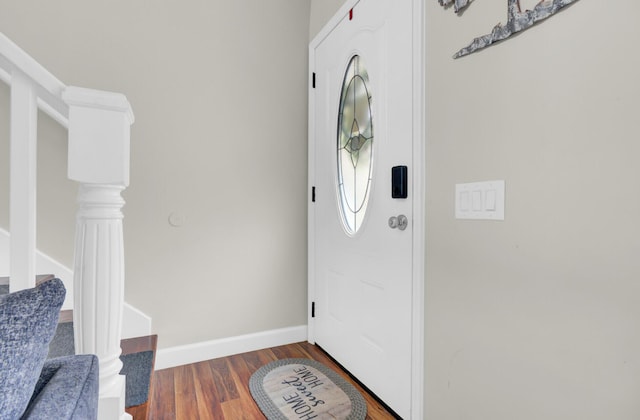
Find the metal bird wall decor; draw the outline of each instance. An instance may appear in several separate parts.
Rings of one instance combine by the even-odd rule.
[[[466,47],[459,50],[453,57],[458,58],[470,54],[507,38],[517,33],[525,30],[556,13],[561,9],[579,0],[542,0],[531,10],[521,11],[520,0],[507,0],[508,14],[508,20],[506,24],[497,24],[490,33],[476,38]],[[447,6],[453,5],[456,13],[463,11],[473,0],[438,0],[441,6]]]

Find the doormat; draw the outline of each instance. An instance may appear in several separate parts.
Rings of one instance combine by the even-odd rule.
[[[332,370],[320,363],[309,359],[284,359],[267,364],[256,371],[250,378],[249,385],[252,396],[261,410],[268,420],[317,419],[365,420],[366,415],[366,404],[361,394],[349,383]]]

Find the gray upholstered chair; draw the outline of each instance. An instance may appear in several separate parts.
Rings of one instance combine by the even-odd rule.
[[[97,418],[98,390],[98,361],[95,355],[76,355],[47,359],[49,344],[55,333],[60,309],[66,293],[63,283],[57,278],[42,283],[34,288],[0,296],[0,419],[6,420],[21,419],[77,419],[88,420]]]

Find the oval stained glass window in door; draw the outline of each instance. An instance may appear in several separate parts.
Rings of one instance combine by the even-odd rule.
[[[362,225],[367,209],[372,178],[373,158],[373,144],[372,99],[368,74],[361,57],[356,55],[351,58],[345,74],[342,86],[338,119],[337,136],[337,153],[339,204],[343,222],[346,229],[350,234],[356,233]]]

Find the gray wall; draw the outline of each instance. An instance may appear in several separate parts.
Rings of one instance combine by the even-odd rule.
[[[640,213],[640,165],[640,126],[638,122],[640,90],[640,56],[636,53],[640,30],[637,24],[638,3],[631,0],[616,2],[581,1],[541,24],[505,42],[465,58],[454,61],[450,56],[477,36],[488,33],[498,21],[506,22],[506,1],[475,1],[461,17],[440,7],[435,0],[426,3],[427,57],[427,223],[425,333],[425,418],[437,420],[530,420],[605,419],[628,420],[640,418],[640,368],[639,297]],[[454,220],[454,184],[494,179],[506,179],[506,221],[500,222]],[[311,39],[343,2],[311,1]]]
[[[453,61],[450,56],[474,37],[487,33],[499,21],[506,21],[506,2],[475,1],[461,18],[432,0],[427,3],[427,154],[426,413],[431,419],[511,419],[528,420],[605,419],[628,420],[640,418],[640,349],[639,318],[640,198],[639,137],[640,59],[636,52],[640,29],[637,23],[638,3],[631,0],[616,2],[580,1],[558,15],[512,39],[468,57]],[[502,222],[457,221],[453,217],[454,183],[506,179],[506,220]]]
[[[552,420],[581,419],[636,420],[640,414],[640,348],[638,286],[640,187],[638,110],[640,58],[636,53],[638,2],[623,0],[613,6],[606,2],[582,1],[521,35],[464,59],[453,61],[450,55],[506,18],[506,2],[474,2],[462,18],[427,0],[427,233],[425,395],[428,419]],[[133,129],[132,184],[126,193],[127,300],[152,315],[163,347],[305,323],[306,46],[308,33],[312,38],[342,3],[322,0],[298,1],[193,3],[174,8],[149,2],[65,3],[65,10],[32,1],[1,3],[0,28],[67,83],[126,92],[138,117]],[[453,217],[454,183],[504,178],[508,186],[505,222],[456,221]],[[166,221],[170,212],[186,216],[183,228],[171,228]],[[228,182],[232,173],[240,175],[235,187]],[[299,18],[310,10],[310,23]]]
[[[0,29],[67,84],[126,93],[137,119],[132,128],[131,185],[125,192],[126,301],[152,317],[161,348],[297,325],[306,324],[306,262],[307,60],[309,0],[232,0],[168,2],[114,0],[107,2],[77,0],[54,2],[24,1],[0,1]],[[41,204],[61,192],[70,202],[71,210],[38,206],[41,214],[63,222],[39,233],[38,246],[71,266],[74,216],[75,186],[51,178],[38,185]],[[41,136],[57,139],[60,130],[44,123]],[[167,220],[173,212],[184,219],[183,227],[172,227]],[[64,145],[60,156],[51,157],[51,162],[64,164]],[[6,90],[2,89],[0,103],[6,111]],[[7,130],[0,131],[4,151]],[[0,223],[6,227],[6,209]]]
[[[311,0],[310,6],[309,39],[312,40],[318,32],[322,29],[345,2],[345,0]]]

